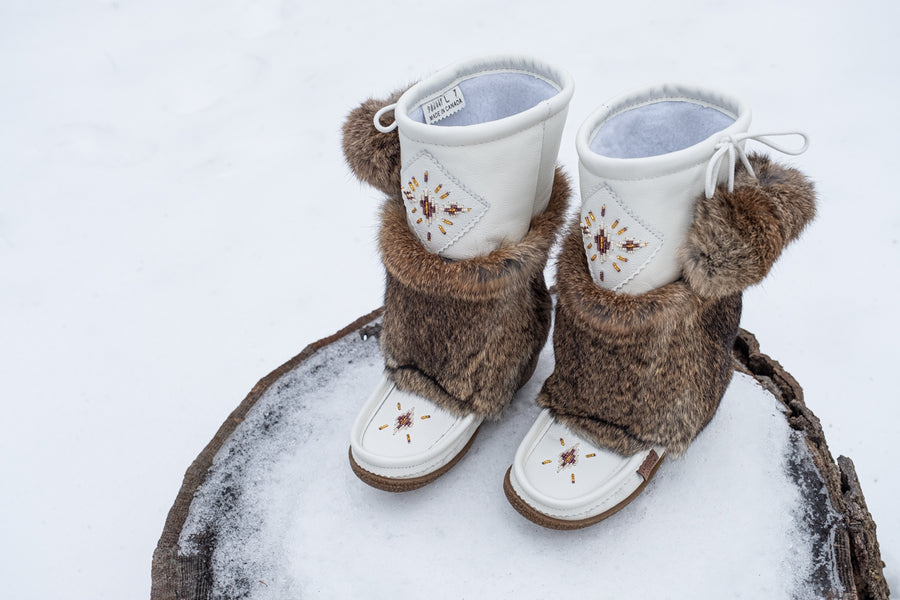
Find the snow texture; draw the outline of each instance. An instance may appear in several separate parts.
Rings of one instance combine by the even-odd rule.
[[[354,477],[347,463],[348,432],[356,411],[380,377],[382,362],[376,340],[353,333],[319,352],[278,380],[261,398],[218,453],[208,478],[196,494],[179,543],[183,554],[197,554],[211,541],[215,598],[421,598],[425,588],[432,598],[497,597],[582,597],[588,591],[601,597],[680,598],[816,598],[841,589],[831,551],[831,527],[837,520],[801,435],[789,428],[780,403],[749,376],[736,374],[717,415],[681,460],[667,459],[645,492],[627,508],[598,526],[574,532],[548,531],[525,520],[507,504],[501,482],[517,446],[539,411],[533,401],[553,362],[548,343],[534,378],[522,390],[503,421],[484,425],[466,458],[437,482],[411,493],[392,494],[372,489]],[[702,566],[703,577],[686,577]]]

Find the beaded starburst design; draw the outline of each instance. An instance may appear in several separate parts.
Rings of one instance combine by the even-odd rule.
[[[395,435],[399,432],[412,429],[415,424],[415,406],[405,411],[399,401],[396,406],[399,414],[393,421],[394,426],[393,435]],[[412,443],[411,433],[405,432],[407,443]],[[389,428],[391,424],[383,424],[378,429],[383,431]],[[418,419],[422,421],[430,419],[432,415],[424,415]]]
[[[436,225],[439,232],[443,235],[447,235],[448,229],[454,225],[452,218],[462,213],[468,213],[473,209],[458,204],[452,201],[444,202],[450,195],[451,191],[443,191],[444,184],[440,183],[432,189],[429,184],[429,170],[424,170],[421,184],[415,175],[401,189],[408,203],[408,207],[416,223],[420,225],[425,223],[427,240],[432,241],[432,226]]]
[[[576,476],[573,468],[578,465],[580,460],[580,443],[577,443],[572,446],[567,446],[564,438],[559,438],[560,444],[564,449],[557,457],[557,474],[568,469],[572,469],[570,476],[570,480],[572,484],[576,484]],[[551,459],[542,460],[542,465],[548,465],[555,462]],[[595,453],[589,453],[583,456],[586,459],[597,457]]]
[[[616,217],[609,226],[606,221],[606,206],[602,205],[599,221],[592,211],[588,212],[581,227],[589,258],[592,262],[598,260],[603,264],[610,262],[613,269],[618,273],[623,269],[619,264],[629,262],[629,255],[642,248],[646,247],[648,243],[637,239],[627,234],[628,226],[619,227],[621,221]],[[600,282],[605,280],[604,270],[599,270]]]

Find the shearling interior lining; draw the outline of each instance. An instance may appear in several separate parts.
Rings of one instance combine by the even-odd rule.
[[[558,94],[559,90],[544,80],[525,73],[498,72],[476,75],[457,83],[465,99],[465,108],[434,123],[437,126],[462,126],[478,124],[498,120],[525,111]],[[409,117],[416,122],[425,123],[425,119],[422,104],[411,111]],[[447,87],[445,92],[456,86]]]
[[[680,100],[676,101],[663,101],[637,107],[614,116],[602,124],[590,143],[590,149],[600,155],[612,158],[641,158],[674,152],[696,144],[731,125],[736,119],[715,108]]]

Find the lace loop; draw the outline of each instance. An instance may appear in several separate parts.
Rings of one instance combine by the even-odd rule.
[[[717,143],[715,152],[710,159],[706,172],[705,192],[707,198],[712,198],[716,188],[720,171],[726,156],[728,161],[728,192],[733,192],[736,165],[738,158],[751,176],[757,177],[743,148],[745,140],[752,140],[763,144],[781,153],[795,156],[801,154],[807,150],[809,145],[809,138],[805,133],[793,131],[795,132],[767,133],[742,133],[725,136]],[[771,137],[791,136],[793,135],[800,136],[804,142],[799,149],[790,148],[772,141]]]
[[[389,126],[382,125],[380,120],[382,116],[389,112],[393,111],[396,106],[396,102],[391,104],[387,105],[378,110],[374,116],[373,121],[375,127],[379,132],[388,133],[397,128],[397,124],[395,119]]]

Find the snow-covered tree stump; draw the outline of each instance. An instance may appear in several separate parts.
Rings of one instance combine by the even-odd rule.
[[[734,349],[736,368],[751,374],[782,403],[789,408],[788,421],[792,428],[803,433],[817,471],[825,481],[831,506],[844,518],[833,526],[835,566],[846,589],[844,595],[835,597],[867,599],[888,599],[890,592],[883,575],[883,565],[876,535],[876,526],[866,504],[852,460],[845,456],[839,456],[836,463],[829,450],[820,421],[805,404],[801,386],[778,362],[760,351],[758,342],[752,333],[741,330]]]
[[[440,480],[412,493],[390,494],[372,489],[357,480],[346,463],[349,428],[356,411],[381,374],[381,360],[377,345],[381,308],[309,347],[262,379],[234,411],[188,469],[153,556],[151,599],[346,597],[538,597],[549,596],[712,598],[727,597],[885,599],[889,596],[873,522],[850,458],[832,459],[819,421],[804,403],[801,386],[776,361],[761,353],[754,335],[742,330],[734,349],[736,375],[715,418],[682,459],[667,461],[646,491],[626,509],[599,525],[575,532],[546,531],[524,520],[506,504],[501,481],[520,439],[538,411],[532,400],[553,366],[549,343],[535,374],[499,423],[486,424],[468,455]]]

